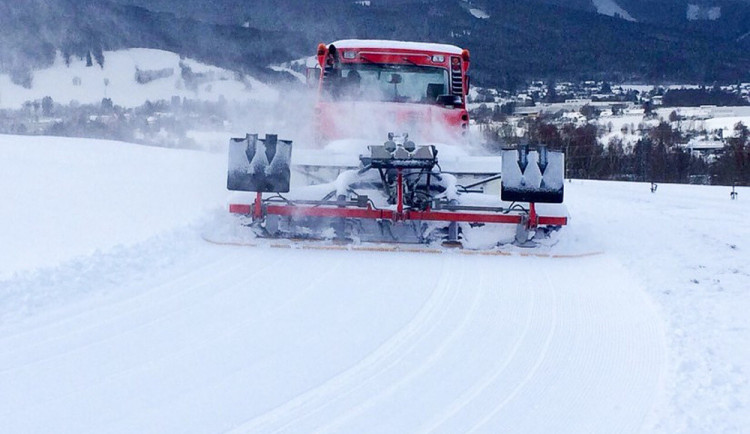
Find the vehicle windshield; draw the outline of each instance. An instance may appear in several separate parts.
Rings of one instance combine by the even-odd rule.
[[[337,83],[331,83],[331,93],[334,99],[351,100],[426,103],[435,103],[438,96],[447,93],[448,85],[448,71],[442,68],[416,65],[386,64],[350,64],[341,65]]]

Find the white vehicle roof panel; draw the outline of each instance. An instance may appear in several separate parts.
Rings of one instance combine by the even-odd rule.
[[[366,40],[350,39],[348,40],[341,40],[333,42],[334,46],[339,49],[396,49],[420,51],[425,51],[461,55],[462,49],[453,45],[432,43],[414,42],[386,40]]]

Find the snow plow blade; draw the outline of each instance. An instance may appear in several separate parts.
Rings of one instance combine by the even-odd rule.
[[[244,138],[232,138],[229,144],[227,188],[232,191],[265,192],[290,192],[290,168],[292,141],[278,140],[277,135],[266,135],[264,139],[259,139],[257,134],[249,134]]]
[[[526,205],[503,202],[497,192],[484,193],[479,187],[498,178],[498,174],[469,185],[459,185],[455,176],[442,172],[438,160],[438,151],[434,145],[418,146],[405,135],[391,134],[383,145],[368,145],[368,152],[359,156],[360,167],[340,174],[334,182],[296,187],[287,195],[279,195],[290,186],[271,179],[279,168],[261,170],[264,165],[256,162],[271,157],[260,147],[269,142],[268,135],[264,142],[251,135],[244,139],[234,139],[230,145],[230,170],[228,183],[230,190],[255,191],[255,200],[243,193],[236,193],[229,206],[229,212],[243,216],[243,225],[249,227],[255,237],[293,240],[328,241],[338,244],[385,243],[435,245],[484,250],[511,243],[526,247],[534,246],[533,238],[547,237],[550,233],[567,224],[567,210],[555,204],[540,204],[538,209],[533,201]],[[269,169],[279,157],[275,155],[269,164]],[[549,201],[562,200],[561,195],[552,197]],[[263,193],[276,193],[264,198]],[[283,170],[288,173],[288,163]]]
[[[501,197],[503,201],[516,202],[543,203],[562,203],[564,186],[564,156],[562,152],[556,151],[549,151],[546,147],[540,145],[534,150],[530,150],[528,146],[520,146],[515,149],[503,149],[502,154],[502,170]]]

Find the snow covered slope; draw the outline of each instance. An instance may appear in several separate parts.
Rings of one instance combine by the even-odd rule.
[[[98,103],[105,97],[111,98],[115,104],[127,107],[139,106],[146,101],[169,100],[174,96],[203,100],[215,101],[222,97],[228,100],[245,101],[274,101],[277,97],[278,91],[249,76],[238,76],[236,73],[188,59],[182,59],[175,53],[152,49],[129,49],[105,53],[103,68],[96,64],[87,68],[85,60],[73,58],[68,66],[59,55],[52,67],[34,72],[32,86],[28,89],[12,83],[9,76],[0,74],[0,108],[20,108],[25,101],[39,100],[49,95],[55,102],[66,104],[75,101],[82,103]]]
[[[575,181],[565,186],[572,224],[563,231],[559,247],[605,251],[602,255],[576,259],[319,251],[214,246],[201,241],[200,234],[222,222],[224,156],[95,141],[1,136],[4,169],[0,181],[4,206],[1,220],[4,267],[0,291],[0,422],[7,432],[640,432],[737,432],[750,425],[748,293],[750,230],[743,220],[750,210],[750,189],[740,189],[739,201],[730,201],[727,188],[662,185],[653,195],[644,184]]]
[[[591,0],[598,13],[601,14],[615,17],[619,17],[625,20],[630,21],[636,21],[628,12],[618,5],[615,0]]]
[[[221,196],[225,165],[223,156],[134,145],[119,142],[73,138],[0,136],[0,161],[4,162],[0,175],[0,200],[3,204],[0,231],[3,247],[0,251],[0,278],[7,278],[15,272],[56,265],[80,255],[87,255],[99,250],[107,250],[119,245],[132,245],[174,228],[186,225],[207,210],[218,205],[217,198]],[[154,189],[164,192],[169,194],[154,194]]]

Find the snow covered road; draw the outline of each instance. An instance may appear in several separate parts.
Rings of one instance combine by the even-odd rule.
[[[561,252],[602,249],[603,255],[557,259],[536,257],[329,251],[218,246],[204,242],[200,235],[223,215],[224,156],[89,140],[0,136],[0,152],[6,169],[0,173],[0,201],[7,205],[0,216],[0,422],[2,432],[261,432],[740,432],[749,422],[750,325],[745,314],[750,307],[750,267],[743,255],[750,245],[750,227],[742,223],[750,208],[750,190],[740,189],[740,201],[729,201],[723,187],[663,186],[653,195],[644,184],[589,182],[566,183],[567,202],[573,218],[554,248]]]
[[[654,404],[664,359],[664,344],[660,321],[648,300],[617,263],[605,256],[573,260],[561,259],[341,252],[215,247],[198,245],[190,261],[159,277],[134,285],[126,282],[95,302],[84,301],[53,321],[45,321],[0,336],[0,400],[4,402],[0,418],[11,432],[218,432],[234,428],[239,432],[551,432],[605,431],[612,426],[627,432],[638,431]]]

